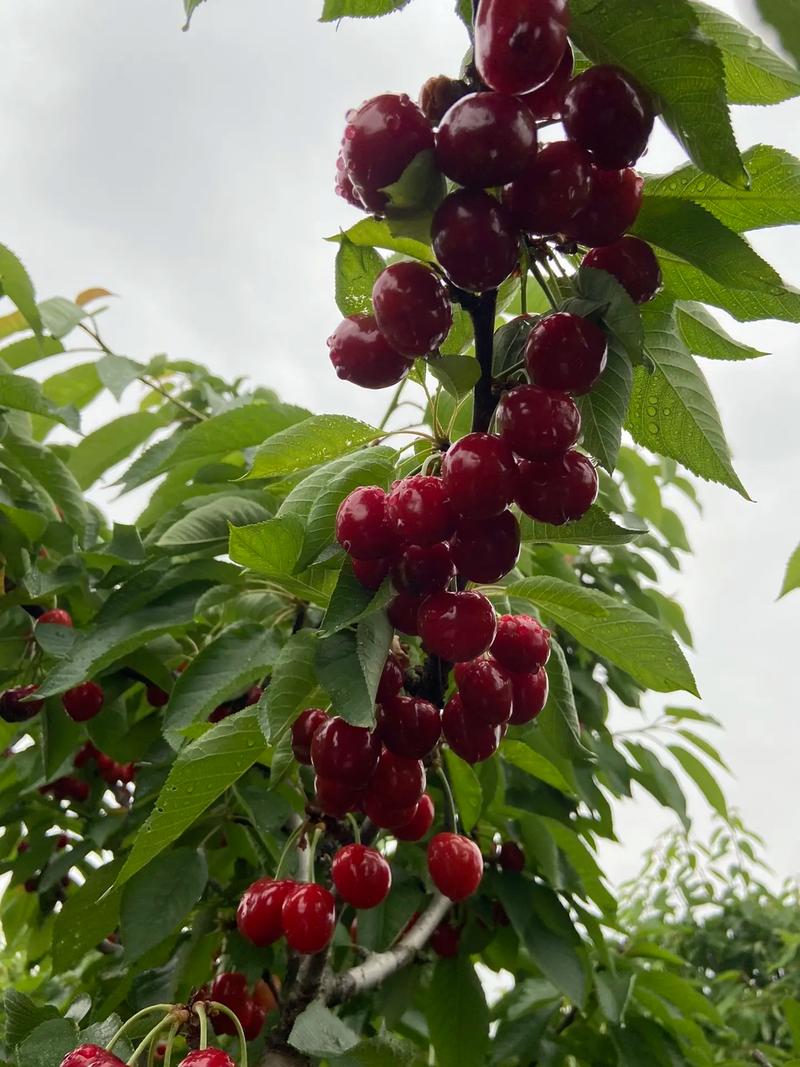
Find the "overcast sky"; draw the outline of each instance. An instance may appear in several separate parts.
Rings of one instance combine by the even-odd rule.
[[[453,0],[414,0],[407,11],[376,22],[316,23],[322,0],[210,0],[198,10],[190,33],[182,33],[180,0],[6,0],[0,11],[0,143],[3,147],[0,238],[24,259],[42,296],[75,294],[89,285],[104,285],[122,297],[105,318],[105,331],[116,350],[142,360],[158,352],[208,363],[226,377],[245,375],[310,408],[375,418],[383,400],[335,379],[324,342],[339,317],[332,298],[333,249],[321,240],[358,216],[332,193],[334,165],[346,110],[380,91],[416,91],[429,74],[457,72],[467,39],[452,13]],[[774,356],[747,364],[703,363],[718,399],[740,476],[757,503],[748,505],[726,488],[703,487],[704,520],[687,512],[696,555],[664,590],[686,603],[696,639],[695,668],[706,709],[726,723],[721,747],[735,773],[726,790],[750,824],[767,838],[770,859],[779,875],[800,874],[800,843],[794,818],[800,713],[795,670],[800,621],[800,593],[775,604],[786,559],[799,539],[797,413],[800,400],[800,327],[751,324],[736,333]],[[626,846],[606,849],[605,864],[615,879],[634,873],[642,850],[671,819],[643,796],[619,809],[619,834]],[[735,120],[742,148],[764,140],[800,154],[800,106],[795,102],[773,109],[737,109]],[[756,235],[755,244],[795,284],[800,283],[796,236],[785,230]],[[666,171],[683,161],[679,148],[662,129],[653,140],[645,170]],[[757,27],[749,0],[719,0],[718,6]],[[700,829],[706,820],[703,801],[691,797]],[[112,413],[105,400],[90,422],[104,421]],[[625,713],[620,724],[635,726],[634,713]]]

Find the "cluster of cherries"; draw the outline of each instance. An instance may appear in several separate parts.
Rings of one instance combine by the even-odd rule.
[[[275,997],[271,989],[263,979],[258,979],[251,990],[246,975],[238,972],[225,972],[216,976],[209,985],[208,990],[201,990],[198,995],[204,999],[222,1004],[234,1012],[241,1024],[246,1040],[253,1041],[260,1035],[268,1014],[277,1008]],[[218,1011],[209,1014],[216,1034],[232,1036],[236,1036],[236,1028],[229,1016]]]

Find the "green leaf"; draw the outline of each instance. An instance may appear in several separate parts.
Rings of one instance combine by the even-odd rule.
[[[427,149],[418,153],[406,167],[399,179],[381,190],[389,198],[385,211],[391,217],[411,218],[412,224],[416,221],[417,213],[432,213],[443,199],[447,190],[446,181],[436,164],[434,149]],[[429,220],[425,214],[419,219],[423,233],[429,233]]]
[[[588,753],[581,740],[581,727],[575,703],[571,677],[565,655],[557,641],[551,638],[551,653],[547,668],[549,683],[548,700],[537,721],[542,734],[558,753],[568,758],[585,757]]]
[[[393,232],[391,220],[362,219],[343,234],[338,234],[326,239],[331,242],[339,242],[345,237],[357,246],[376,247],[395,252],[426,263],[434,263],[435,257],[431,248],[424,242]]]
[[[778,599],[799,588],[800,588],[800,544],[796,549],[789,560],[780,594]]]
[[[480,367],[477,360],[473,357],[464,355],[442,355],[428,360],[426,365],[431,374],[446,390],[453,397],[458,400],[468,395],[480,379]]]
[[[270,578],[272,582],[298,598],[308,600],[322,607],[326,606],[337,579],[336,571],[318,568],[307,570],[294,577],[290,573],[295,567],[302,545],[303,529],[300,520],[290,513],[279,518],[248,526],[230,528],[230,557],[238,563]]]
[[[480,782],[473,768],[450,750],[445,750],[445,759],[448,778],[452,789],[463,832],[470,833],[474,828],[480,816],[483,804],[483,796]]]
[[[375,699],[378,685],[392,641],[394,631],[384,612],[376,612],[359,622],[355,631],[342,631],[322,639],[318,645],[316,657],[316,672],[320,683],[330,697],[334,712],[353,725],[372,728],[375,720]]]
[[[647,532],[647,527],[643,524],[637,528],[619,526],[610,516],[597,505],[593,505],[582,519],[558,526],[554,526],[536,521],[523,514],[520,518],[521,537],[523,542],[567,544],[574,545],[618,545],[629,544]],[[631,517],[627,517],[626,522],[634,521]]]
[[[122,892],[120,915],[121,940],[124,946],[126,962],[131,963],[139,959],[169,936],[188,916],[192,908],[202,896],[208,879],[208,870],[204,853],[192,848],[179,848],[160,858],[156,867],[146,867],[128,881]]]
[[[609,345],[607,365],[597,385],[588,393],[578,398],[577,402],[582,418],[582,445],[610,474],[615,470],[632,387],[633,371],[629,357],[620,344],[611,338]]]
[[[22,468],[22,472],[41,488],[54,506],[60,508],[66,521],[81,531],[86,523],[87,511],[80,487],[65,464],[47,447],[17,434],[9,428],[0,442],[0,453],[6,452],[10,455],[12,469],[17,464]]]
[[[0,368],[0,409],[7,408],[39,415],[58,422],[77,432],[80,430],[80,420],[77,410],[73,407],[60,407],[53,403],[44,393],[41,385],[33,379],[10,373],[4,373]]]
[[[691,353],[707,358],[723,360],[746,360],[760,357],[767,354],[731,338],[703,305],[692,301],[683,301],[675,305],[675,322],[681,337]]]
[[[500,752],[502,758],[525,773],[544,782],[568,796],[574,795],[574,790],[558,768],[540,753],[523,742],[514,740],[506,740],[501,743]]]
[[[289,1036],[289,1044],[302,1053],[318,1058],[334,1056],[344,1053],[356,1047],[360,1042],[360,1037],[318,1000],[314,1000],[297,1018]]]
[[[592,302],[597,305],[599,317],[612,337],[634,362],[640,361],[642,353],[643,331],[640,311],[626,290],[617,279],[607,272],[593,268],[581,267],[574,278],[574,288],[579,300]],[[563,303],[567,310],[570,303],[569,299]]]
[[[705,764],[690,751],[678,745],[669,745],[669,750],[674,757],[697,786],[711,807],[724,819],[728,818],[727,804],[722,790]]]
[[[342,455],[352,452],[380,436],[379,430],[346,415],[319,415],[310,417],[297,424],[275,434],[257,451],[248,477],[255,478],[275,477],[290,474],[322,463]]]
[[[216,725],[181,751],[174,763],[150,815],[136,837],[124,867],[117,880],[117,885],[122,885],[182,835],[206,809],[264,755],[264,741],[256,712],[250,708]]]
[[[38,337],[42,335],[44,329],[40,313],[36,303],[34,287],[28,274],[18,257],[4,245],[0,244],[0,282],[3,291],[17,308]]]
[[[362,1039],[357,1047],[331,1061],[331,1067],[426,1067],[427,1057],[423,1058],[422,1050],[408,1041],[388,1032],[377,1037],[369,1039]]]
[[[580,598],[588,597],[600,613],[600,617],[587,614],[584,603],[576,598],[576,587],[557,578],[535,577],[513,584],[506,589],[510,596],[531,601],[547,616],[553,619],[589,649],[625,670],[640,684],[660,692],[669,692],[682,689],[697,695],[696,684],[684,655],[675,641],[652,616],[620,600],[597,591],[579,590]]]
[[[117,928],[120,904],[120,893],[116,890],[110,890],[122,866],[121,858],[96,869],[88,870],[86,883],[70,892],[60,912],[56,915],[53,942],[53,966],[55,974],[61,974],[76,967],[90,950],[99,944]]]
[[[653,992],[675,1006],[686,1016],[698,1015],[707,1019],[715,1025],[724,1027],[725,1023],[716,1006],[687,980],[667,971],[650,969],[637,972],[637,984]]]
[[[625,746],[639,765],[641,773],[634,772],[633,777],[652,794],[659,803],[675,812],[688,832],[690,826],[684,793],[678,780],[670,768],[666,767],[654,753],[638,743],[626,741]]]
[[[220,456],[260,445],[275,434],[287,429],[307,418],[309,413],[304,408],[283,404],[268,404],[256,402],[232,409],[213,416],[191,427],[181,435],[176,449],[155,473],[170,469],[174,464]]]
[[[504,378],[513,369],[518,369],[524,366],[524,352],[527,341],[536,318],[528,316],[518,316],[498,329],[494,335],[493,364],[493,376],[497,378]]]
[[[84,437],[69,456],[69,468],[82,488],[86,489],[93,485],[102,474],[118,463],[126,459],[157,430],[165,425],[165,415],[154,412],[139,411],[113,420]]]
[[[0,358],[10,369],[15,370],[54,355],[64,352],[64,345],[56,338],[44,337],[40,339],[35,337],[30,337],[0,348]]]
[[[662,251],[658,257],[662,268],[666,294],[679,300],[696,301],[723,309],[742,322],[776,319],[800,324],[800,292],[788,286],[776,287],[773,293],[755,292],[721,285],[701,271],[682,260]]]
[[[44,1022],[31,1033],[17,1050],[16,1067],[49,1067],[58,1063],[77,1046],[78,1028],[72,1020],[58,1018]]]
[[[205,0],[184,0],[184,9],[186,17],[186,20],[182,28],[184,32],[188,31],[190,27],[192,17],[195,11]]]
[[[344,316],[372,314],[372,288],[378,276],[384,269],[386,263],[373,247],[356,245],[343,234],[337,253],[335,264],[335,297],[337,306]]]
[[[381,16],[403,9],[411,0],[324,0],[324,7],[320,21],[324,22],[333,21],[346,17],[359,18],[372,18]]]
[[[13,989],[7,989],[2,993],[3,1013],[5,1017],[4,1043],[12,1049],[18,1045],[38,1026],[50,1019],[59,1017],[58,1010],[51,1005],[38,1005],[27,996]]]
[[[687,0],[613,0],[573,0],[570,6],[572,15],[571,36],[582,52],[596,63],[616,64],[629,72],[657,98],[661,105],[665,121],[697,166],[736,187],[746,188],[747,176],[736,146],[726,100],[725,72],[721,53],[715,43],[700,33],[697,15]]]
[[[81,410],[97,397],[102,390],[102,385],[100,381],[95,361],[73,366],[67,370],[53,375],[43,381],[42,392],[53,403],[59,405],[70,404]]]
[[[278,655],[273,668],[270,684],[259,705],[258,710],[265,737],[274,745],[284,736],[300,713],[312,704],[312,698],[318,693],[318,684],[314,666],[318,643],[316,632],[309,630],[300,630],[290,636]]]
[[[657,454],[671,457],[702,478],[728,486],[749,500],[745,489],[734,470],[718,412],[706,380],[678,334],[673,313],[649,309],[645,312],[647,353],[654,365],[653,374],[642,368],[636,368],[626,427],[636,441]]]
[[[776,29],[780,37],[784,49],[792,55],[798,65],[800,65],[800,0],[756,0],[756,4],[763,18]]]
[[[795,1052],[800,1052],[800,1005],[797,1001],[786,998],[781,1005],[787,1024],[791,1034],[793,1048]]]
[[[84,319],[88,316],[88,312],[77,304],[63,297],[52,297],[42,302],[38,307],[45,327],[50,334],[57,338],[61,339],[70,333]]]
[[[439,1067],[484,1067],[489,1046],[489,1012],[483,988],[469,957],[460,956],[452,959],[440,959],[436,963],[430,985],[424,998],[425,1011],[431,1040]]]
[[[99,377],[104,386],[112,393],[116,400],[120,400],[126,388],[144,373],[146,369],[144,365],[126,357],[108,353],[97,361],[97,369]]]
[[[354,575],[351,558],[345,557],[322,624],[320,629],[323,634],[332,634],[354,624],[371,613],[385,608],[395,594],[390,582],[384,582],[377,592],[365,588]]]

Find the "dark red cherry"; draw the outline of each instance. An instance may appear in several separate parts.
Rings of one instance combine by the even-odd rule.
[[[468,717],[487,723],[492,726],[498,726],[508,721],[512,711],[513,687],[507,672],[495,660],[480,658],[469,662],[456,664],[454,671],[454,675],[463,706]]]
[[[321,708],[310,708],[303,711],[293,725],[291,733],[291,742],[294,758],[300,763],[311,766],[311,747],[313,738],[316,732],[327,720],[328,716]]]
[[[383,94],[369,100],[353,113],[348,114],[342,149],[346,170],[356,194],[370,211],[380,212],[388,205],[388,198],[381,190],[398,181],[407,167],[419,153],[434,148],[433,131],[424,114],[406,95]]]
[[[60,1067],[125,1067],[124,1061],[101,1047],[93,1044],[85,1044],[69,1053],[61,1062]]]
[[[302,954],[315,954],[325,949],[331,940],[336,922],[335,902],[331,893],[322,886],[312,883],[297,886],[287,897],[283,904],[282,915],[283,926],[287,942],[291,948]]]
[[[574,55],[571,46],[567,44],[563,57],[554,74],[538,89],[524,95],[522,99],[537,121],[551,121],[560,119],[563,113],[564,99],[572,79],[574,64]]]
[[[44,700],[24,700],[38,690],[38,685],[31,684],[7,690],[0,695],[0,718],[7,723],[18,723],[28,721],[36,716],[44,706]]]
[[[42,613],[37,620],[37,625],[47,624],[54,625],[59,625],[72,628],[74,624],[71,616],[66,610],[60,609],[52,609]]]
[[[591,192],[587,203],[574,217],[564,229],[568,237],[582,244],[594,247],[611,244],[616,241],[633,225],[640,211],[643,195],[643,178],[632,168],[611,171],[592,167]]]
[[[492,655],[502,667],[511,672],[530,672],[535,671],[548,662],[550,654],[550,633],[533,616],[521,615],[503,615],[498,620],[496,637],[491,649]]]
[[[625,236],[613,244],[595,248],[589,251],[583,260],[582,266],[605,271],[615,277],[636,303],[641,304],[646,303],[653,299],[662,286],[662,274],[659,262],[651,246],[645,242],[633,236]]]
[[[179,1067],[237,1067],[229,1055],[220,1049],[212,1048],[207,1048],[204,1050],[196,1050],[191,1052],[180,1062]],[[100,1067],[105,1067],[105,1065],[100,1065]]]
[[[396,384],[402,380],[411,368],[412,363],[392,346],[379,328],[374,317],[367,315],[353,315],[343,320],[328,339],[330,359],[339,378],[367,389],[382,389]]]
[[[508,725],[524,725],[530,722],[538,716],[546,704],[549,690],[549,681],[546,671],[544,667],[535,672],[512,673],[511,677],[514,693],[512,714]]]
[[[461,439],[449,449],[443,460],[442,477],[445,489],[456,512],[466,518],[474,519],[491,517],[504,511],[513,498],[516,470],[516,464],[512,451],[504,441],[494,435],[482,433],[471,433]]]
[[[235,709],[227,704],[220,704],[208,715],[208,721],[212,723],[216,723],[220,722],[234,714],[235,714]]]
[[[426,475],[414,475],[398,481],[393,485],[388,498],[388,512],[400,539],[405,542],[418,545],[428,545],[447,540],[454,530],[456,518],[441,477]]]
[[[503,202],[517,227],[529,233],[544,236],[564,232],[575,217],[590,201],[594,171],[589,154],[578,145],[568,141],[558,141],[544,146],[522,175],[503,189]]]
[[[274,943],[283,935],[281,914],[283,902],[296,883],[289,880],[277,880],[269,878],[263,878],[251,884],[245,891],[240,900],[236,915],[237,926],[241,935],[259,947],[265,947]]]
[[[367,788],[367,804],[372,798],[390,803],[395,807],[415,807],[424,792],[427,779],[422,761],[397,755],[386,748],[381,755],[374,773]]]
[[[436,153],[439,169],[449,178],[461,185],[471,187],[495,187],[509,182],[522,173],[537,148],[537,129],[535,119],[522,101],[516,97],[492,92],[478,92],[462,98],[444,116],[436,135]]]
[[[169,694],[154,684],[149,684],[146,689],[146,698],[148,703],[151,707],[160,708],[164,707],[169,701]]]
[[[405,635],[412,636],[418,635],[418,612],[424,597],[404,592],[400,592],[390,601],[387,607],[387,616],[394,629]]]
[[[357,193],[347,172],[346,165],[344,159],[343,149],[341,146],[336,161],[334,184],[335,193],[352,206],[365,211],[365,205]]]
[[[430,948],[441,958],[453,958],[459,954],[461,934],[459,928],[448,922],[442,922],[430,937]]]
[[[598,475],[592,463],[584,454],[571,450],[562,458],[550,461],[521,461],[519,470],[517,502],[522,511],[535,520],[553,525],[559,525],[582,518],[597,498],[598,490]]]
[[[494,609],[490,601],[480,593],[472,591],[445,592],[430,595],[423,601],[418,614],[419,632],[426,650],[449,662],[459,662],[476,658],[488,649],[494,639],[496,631],[496,619]]]
[[[436,351],[445,339],[452,325],[453,315],[446,285],[438,275],[421,262],[405,261],[390,265],[378,276],[371,293],[377,325],[387,341],[399,352],[408,357],[423,356]]]
[[[520,385],[503,394],[496,412],[496,428],[502,438],[517,455],[527,459],[552,459],[562,455],[576,443],[581,433],[581,418],[579,410],[571,397],[565,392],[540,388],[534,385]]]
[[[376,698],[379,703],[384,703],[393,699],[399,694],[404,684],[404,672],[401,663],[394,654],[389,654],[383,669],[376,694]]]
[[[634,164],[646,150],[654,122],[654,112],[651,101],[643,88],[628,74],[617,67],[601,65],[589,68],[574,80],[565,97],[563,123],[569,137],[591,152],[598,166],[610,170],[620,169]]]
[[[607,340],[605,332],[587,319],[567,312],[558,312],[542,318],[532,330],[526,345],[525,356],[529,374],[534,384],[544,388],[580,394],[588,392],[600,377],[607,361]]]
[[[393,804],[391,797],[383,797],[373,793],[368,793],[364,799],[363,810],[368,818],[378,827],[394,831],[397,827],[405,826],[413,819],[416,809],[416,804],[401,806]]]
[[[314,803],[317,808],[325,814],[334,818],[342,818],[349,813],[360,810],[363,802],[363,790],[346,785],[335,779],[324,778],[317,775],[315,779],[315,790]]]
[[[428,701],[415,697],[396,696],[382,703],[378,710],[377,729],[380,737],[387,749],[399,756],[414,759],[424,759],[434,748],[441,736],[441,717],[438,708]]]
[[[424,595],[444,589],[455,575],[456,571],[450,546],[446,541],[427,546],[409,545],[399,554],[392,568],[392,576],[395,587],[400,591],[417,595]]]
[[[514,842],[504,842],[501,847],[498,859],[498,864],[502,870],[520,873],[525,869],[525,854],[519,845]]]
[[[567,45],[567,31],[569,23],[566,0],[481,0],[475,25],[475,60],[479,74],[486,85],[500,92],[511,94],[528,93],[545,84],[558,68]]]
[[[380,742],[371,730],[351,725],[340,717],[327,719],[314,733],[311,745],[312,764],[318,776],[334,780],[354,788],[359,788],[365,785],[374,772],[380,753]]]
[[[451,542],[452,557],[460,576],[474,582],[485,584],[497,582],[513,569],[519,557],[521,538],[518,521],[511,511],[507,510],[499,515],[484,519],[465,519],[460,523],[456,534]]]
[[[252,685],[247,691],[242,699],[243,701],[243,707],[249,707],[258,704],[261,699],[264,691],[262,687],[258,685]]]
[[[433,823],[435,812],[433,801],[428,794],[424,794],[420,800],[410,821],[399,827],[394,828],[393,833],[398,840],[412,842],[420,841],[429,831]]]
[[[339,543],[346,552],[357,559],[374,560],[391,555],[397,545],[396,533],[388,513],[386,492],[380,487],[371,486],[358,488],[349,494],[339,507],[336,519],[336,536]]]
[[[78,722],[85,722],[95,717],[103,707],[104,701],[104,694],[102,688],[94,682],[89,681],[81,684],[69,690],[62,694],[62,703],[69,717]]]
[[[358,844],[349,844],[338,850],[333,859],[331,866],[331,874],[332,880],[340,896],[345,902],[358,909],[369,909],[378,906],[386,899],[392,884],[391,867],[377,850]]]
[[[443,200],[433,218],[431,230],[433,249],[440,264],[449,278],[456,286],[471,292],[481,293],[497,288],[514,270],[518,263],[518,234],[511,217],[501,203],[482,190],[463,189],[452,193]]]
[[[228,972],[216,976],[210,984],[209,999],[228,1007],[238,1018],[243,1027],[250,1022],[251,999],[246,976],[242,973]],[[238,1032],[232,1019],[224,1013],[211,1011],[212,1026],[216,1034],[233,1036]]]
[[[459,694],[455,694],[446,704],[442,717],[442,726],[444,738],[451,749],[462,759],[468,763],[475,764],[487,760],[497,751],[502,737],[501,726],[483,722],[468,713]]]
[[[360,584],[365,588],[376,592],[390,572],[392,562],[390,558],[383,558],[372,560],[362,560],[351,558],[351,562],[354,575]]]
[[[433,838],[428,846],[427,857],[428,870],[435,886],[443,895],[456,902],[466,899],[477,891],[483,875],[483,858],[477,844],[465,836],[449,833],[440,833]]]

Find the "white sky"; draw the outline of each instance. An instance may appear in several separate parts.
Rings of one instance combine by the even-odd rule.
[[[205,362],[225,376],[246,375],[313,409],[376,418],[384,399],[337,381],[328,363],[325,339],[339,318],[332,296],[333,249],[321,239],[356,220],[357,215],[333,194],[333,170],[346,109],[381,91],[416,91],[431,73],[456,73],[467,39],[452,13],[453,0],[415,0],[405,12],[377,22],[317,24],[321,0],[210,0],[197,11],[191,32],[182,35],[180,0],[6,0],[0,11],[0,143],[3,149],[0,239],[23,257],[43,298],[101,284],[122,296],[105,319],[105,331],[116,350],[142,360],[158,352]],[[735,332],[774,356],[748,364],[703,363],[721,409],[740,475],[757,503],[748,505],[729,490],[704,486],[705,521],[687,512],[696,555],[666,590],[686,604],[698,647],[693,662],[707,709],[726,724],[721,748],[736,773],[726,790],[750,824],[767,838],[770,860],[779,875],[800,874],[800,842],[794,820],[800,713],[794,659],[800,627],[800,593],[775,604],[786,559],[800,538],[795,424],[800,396],[800,327],[753,324]],[[616,879],[635,873],[642,851],[671,819],[644,796],[619,811],[618,833],[625,847],[609,847],[603,860]],[[737,109],[735,120],[742,148],[763,140],[800,153],[800,105],[795,102],[772,109]],[[785,230],[756,235],[755,244],[794,284],[800,284],[795,235]],[[663,130],[654,139],[645,170],[666,171],[682,162],[681,151]],[[757,27],[749,0],[720,0],[716,5]],[[691,797],[700,828],[705,824],[705,803]],[[110,418],[110,401],[90,421]],[[46,373],[62,368],[52,359]]]

